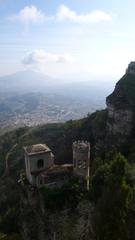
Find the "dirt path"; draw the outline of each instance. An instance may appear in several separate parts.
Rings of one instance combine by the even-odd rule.
[[[6,155],[5,160],[5,170],[3,176],[7,175],[8,173],[9,175],[9,158],[12,154],[13,152],[16,148],[21,140],[26,136],[30,134],[32,130],[30,130],[18,138],[17,144],[16,142],[11,148]]]

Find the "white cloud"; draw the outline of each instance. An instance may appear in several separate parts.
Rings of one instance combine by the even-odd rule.
[[[111,15],[103,11],[99,10],[95,10],[85,14],[79,14],[75,11],[70,9],[70,8],[65,5],[60,5],[56,12],[56,14],[52,16],[48,16],[44,14],[41,10],[37,9],[37,7],[32,5],[33,6],[28,6],[24,7],[18,14],[11,15],[9,19],[12,21],[19,21],[26,24],[30,23],[39,23],[44,22],[49,20],[52,21],[65,21],[65,20],[80,24],[99,23],[97,22],[105,21],[109,21],[112,19]]]
[[[53,54],[45,51],[41,49],[37,49],[35,50],[34,50],[26,55],[23,60],[22,63],[26,65],[45,65],[47,63],[73,63],[74,61],[73,57],[69,54]]]
[[[23,23],[27,23],[26,24],[31,22],[32,23],[37,23],[41,22],[40,23],[45,21],[46,18],[44,14],[34,6],[33,5],[31,6],[27,6],[25,7],[17,14],[12,15],[9,19],[12,21],[19,21]]]
[[[85,14],[80,14],[80,15],[75,12],[76,11],[71,10],[66,6],[65,5],[61,5],[58,10],[56,16],[57,20],[61,20],[60,21],[64,20],[68,20],[78,23],[96,23],[102,21],[110,21],[112,16],[107,13],[103,11],[99,10],[95,10],[89,13]]]

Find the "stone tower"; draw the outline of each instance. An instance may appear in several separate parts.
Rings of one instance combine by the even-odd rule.
[[[83,179],[83,178],[85,179],[89,179],[90,171],[90,143],[86,141],[75,141],[73,144],[73,166],[74,174]]]
[[[25,164],[26,172],[26,176],[30,184],[34,185],[32,186],[37,186],[37,187],[44,184],[43,180],[42,175],[43,172],[48,169],[54,165],[54,156],[52,153],[51,149],[45,144],[35,144],[37,145],[33,145],[25,147],[24,146]]]

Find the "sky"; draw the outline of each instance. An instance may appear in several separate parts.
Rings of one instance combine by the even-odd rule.
[[[135,30],[134,26],[135,22],[135,0],[129,0],[62,0],[0,0],[0,75],[5,75],[22,70],[31,70],[40,71],[48,75],[56,77],[79,76],[104,76],[119,77],[123,75],[127,66],[130,61],[135,61]]]

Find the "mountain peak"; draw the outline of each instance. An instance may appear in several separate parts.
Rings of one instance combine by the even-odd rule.
[[[131,62],[128,66],[126,73],[117,83],[113,92],[106,99],[107,108],[108,112],[108,124],[107,122],[109,132],[114,135],[121,134],[122,136],[131,134],[134,124],[135,101],[135,62]]]
[[[27,77],[27,78],[30,77],[28,78],[35,77],[39,77],[46,78],[50,79],[51,77],[41,72],[32,70],[24,70],[16,72],[12,75],[17,76],[22,77],[20,78]]]
[[[127,69],[126,68],[126,73],[129,74],[135,75],[135,61],[131,61],[133,62],[130,62]]]
[[[135,105],[135,71],[133,74],[133,68],[129,68],[132,66],[130,64],[130,66],[126,72],[126,74],[118,81],[112,94],[109,95],[106,100],[107,104],[112,104],[116,106],[114,107],[121,108],[134,107]],[[135,64],[134,62],[134,66],[135,68]],[[132,74],[131,72],[132,70]]]

